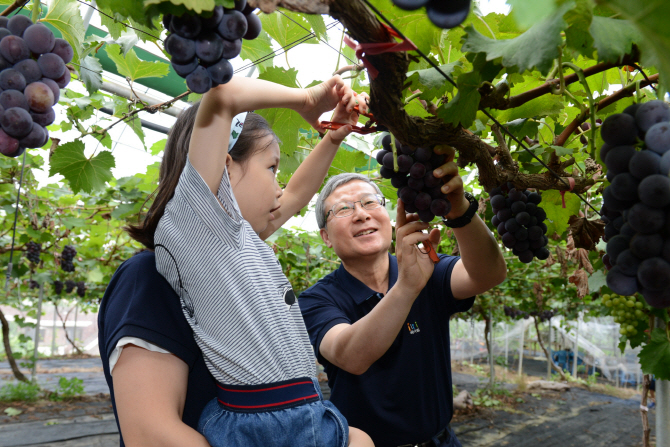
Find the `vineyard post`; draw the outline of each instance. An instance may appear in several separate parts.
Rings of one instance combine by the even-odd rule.
[[[75,307],[75,314],[73,331],[72,340],[76,343],[77,328],[78,312],[78,302]],[[74,352],[74,348],[73,346],[73,350]]]
[[[475,324],[474,317],[471,317],[471,335],[470,340],[471,338],[470,349],[470,364],[473,364],[474,360],[475,340]]]
[[[550,355],[550,357],[553,355],[553,329],[550,317],[548,321],[549,329],[549,338],[548,351]],[[551,380],[551,364],[553,360],[549,358],[547,360],[547,380]],[[539,337],[539,332],[538,334],[538,339]]]
[[[505,365],[507,368],[508,364],[508,323],[506,322],[504,323],[505,327]]]
[[[574,353],[573,370],[572,372],[573,378],[577,378],[577,369],[579,350],[579,336],[581,317],[581,312],[578,317],[577,322],[576,332],[574,346]]]
[[[524,342],[526,327],[526,323],[525,325],[526,320],[524,319],[525,320],[521,320],[522,326],[521,338],[519,348],[519,358],[518,375],[522,375],[523,354],[524,352]]]
[[[670,447],[670,381],[658,380],[658,377],[656,380],[656,425],[656,447]],[[661,327],[665,326],[664,321],[657,317],[655,327]]]
[[[44,284],[40,282],[39,289],[38,304],[37,311],[35,332],[34,339],[34,345],[33,362],[31,374],[31,381],[35,382],[36,376],[36,368],[38,356],[38,349],[40,337],[40,331],[41,319],[42,307],[44,292]]]
[[[492,389],[495,382],[495,373],[493,355],[493,316],[492,311],[493,310],[489,309],[489,329],[488,333],[489,341],[489,354],[490,376],[490,385]]]
[[[56,309],[57,303],[58,302],[54,301],[54,311],[53,315],[52,334],[51,356],[54,356],[54,353],[56,349],[56,332],[57,328],[56,323],[56,317],[57,313]]]

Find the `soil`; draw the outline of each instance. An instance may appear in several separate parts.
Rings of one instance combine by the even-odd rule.
[[[642,428],[638,394],[633,390],[616,389],[609,395],[574,386],[567,392],[544,391],[531,393],[517,391],[520,385],[523,390],[525,382],[514,380],[518,383],[499,383],[492,398],[501,401],[498,405],[488,408],[479,406],[456,412],[451,425],[464,447],[501,447],[505,446],[524,447],[634,447],[641,446]],[[118,436],[109,395],[100,393],[62,402],[49,401],[0,403],[0,445],[7,447],[49,447],[118,446]],[[472,394],[486,387],[489,380],[481,369],[454,363],[453,382],[459,391],[465,389]],[[89,369],[96,365],[82,359],[75,361],[70,365],[57,364],[44,364],[44,370],[56,375],[59,368]],[[653,446],[655,410],[651,409],[649,415]],[[9,406],[22,412],[16,416],[9,416],[4,412]],[[509,382],[517,378],[513,371],[505,371]],[[497,378],[503,378],[502,370],[496,370]],[[327,385],[323,383],[324,395],[328,395]],[[93,375],[93,371],[87,371],[83,376]]]

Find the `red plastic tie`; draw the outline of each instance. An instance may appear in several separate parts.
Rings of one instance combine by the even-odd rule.
[[[570,186],[569,190],[567,190],[571,192],[574,188],[575,184],[575,182],[574,178],[570,177],[568,177],[569,186]],[[560,191],[560,193],[562,197],[562,208],[566,209],[565,196],[566,191]]]
[[[404,38],[402,42],[374,43],[357,43],[345,35],[344,38],[344,42],[355,51],[357,58],[361,60],[365,68],[366,68],[371,79],[375,79],[380,72],[367,60],[365,56],[382,54],[388,52],[401,52],[417,50],[416,45],[408,39]],[[393,37],[399,38],[398,34],[392,29],[386,25],[382,24]]]

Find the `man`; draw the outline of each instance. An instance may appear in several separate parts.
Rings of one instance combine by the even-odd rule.
[[[316,212],[322,238],[328,247],[333,248],[342,262],[340,268],[300,295],[299,302],[318,360],[324,365],[332,391],[331,400],[347,418],[350,425],[361,429],[369,434],[377,447],[418,446],[461,447],[449,425],[453,411],[448,317],[471,308],[475,296],[501,283],[506,277],[506,266],[498,244],[484,223],[476,214],[477,201],[466,198],[456,165],[451,160],[437,175],[451,178],[442,188],[452,204],[452,211],[446,216],[458,241],[461,258],[442,255],[436,265],[417,244],[430,241],[436,248],[441,237],[438,229],[423,233],[429,226],[414,215],[406,216],[402,202],[398,202],[396,229],[396,257],[388,253],[392,240],[391,223],[379,188],[362,175],[342,174],[331,178],[322,190],[316,205]]]

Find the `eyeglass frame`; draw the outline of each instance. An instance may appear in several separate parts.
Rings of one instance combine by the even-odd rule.
[[[326,224],[329,216],[332,213],[335,218],[342,218],[350,216],[354,214],[355,210],[355,204],[360,203],[362,208],[368,210],[373,210],[385,206],[386,199],[383,195],[374,193],[364,194],[360,200],[351,202],[352,201],[340,201],[334,204],[328,212],[326,213],[325,218]],[[334,211],[334,209],[337,205],[343,203],[351,205],[352,214],[347,214],[342,216],[338,216]],[[362,202],[367,196],[373,196],[380,200],[376,203],[380,205],[370,209],[365,207]]]

